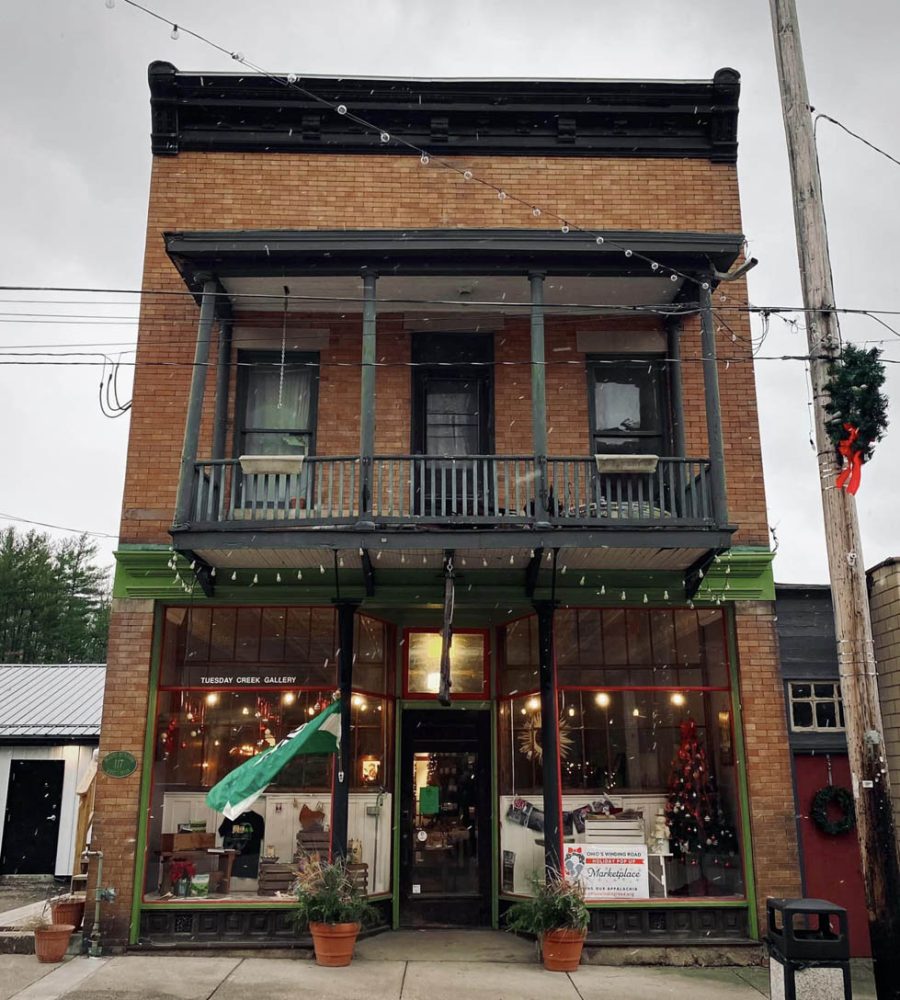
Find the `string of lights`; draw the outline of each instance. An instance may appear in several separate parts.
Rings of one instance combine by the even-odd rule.
[[[284,88],[298,92],[318,104],[354,122],[370,133],[379,135],[381,143],[400,147],[418,155],[421,164],[426,167],[433,164],[454,173],[466,181],[490,191],[501,201],[517,204],[528,210],[534,218],[549,218],[557,224],[564,235],[573,231],[593,238],[598,246],[606,246],[622,252],[624,256],[645,262],[653,273],[663,276],[668,275],[672,282],[682,279],[701,285],[705,290],[710,287],[707,281],[664,264],[589,227],[584,227],[546,206],[540,206],[478,174],[470,167],[464,167],[402,137],[391,133],[379,124],[362,116],[342,103],[335,103],[302,86],[299,74],[290,73],[283,76],[271,72],[249,59],[240,50],[233,50],[214,41],[202,33],[174,22],[136,0],[121,0],[124,4],[170,27],[170,37],[176,42],[182,32]],[[107,9],[115,8],[116,0],[106,0]]]

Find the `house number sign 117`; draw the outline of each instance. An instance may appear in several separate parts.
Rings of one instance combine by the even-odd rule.
[[[125,778],[132,774],[137,768],[137,762],[134,755],[126,751],[115,751],[106,755],[99,766],[105,775],[116,778]]]

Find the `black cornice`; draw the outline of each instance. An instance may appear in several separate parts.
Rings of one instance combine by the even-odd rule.
[[[728,68],[719,70],[711,81],[649,81],[437,80],[302,78],[300,84],[333,105],[340,103],[410,143],[439,155],[501,155],[699,158],[726,163],[736,162],[739,73]],[[411,154],[409,148],[388,141],[294,89],[263,75],[181,72],[168,62],[153,62],[149,68],[152,120],[152,151],[158,155],[175,155],[183,151],[251,151],[328,153]]]

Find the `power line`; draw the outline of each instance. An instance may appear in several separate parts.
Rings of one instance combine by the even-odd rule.
[[[814,129],[820,119],[823,119],[835,125],[854,138],[881,155],[896,165],[900,166],[900,161],[896,158],[834,118],[824,113],[816,113],[814,120]]]
[[[63,531],[71,534],[84,535],[112,539],[118,539],[118,535],[84,529],[76,529],[28,519],[3,513],[0,513],[0,519],[12,522],[16,522]]]

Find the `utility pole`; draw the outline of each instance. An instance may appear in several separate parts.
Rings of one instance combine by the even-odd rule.
[[[792,181],[795,221],[813,390],[816,440],[847,740],[878,1000],[900,999],[900,867],[885,752],[864,565],[854,496],[834,486],[839,467],[835,449],[825,429],[829,360],[840,356],[840,341],[812,121],[801,49],[795,0],[770,0],[777,62]]]

